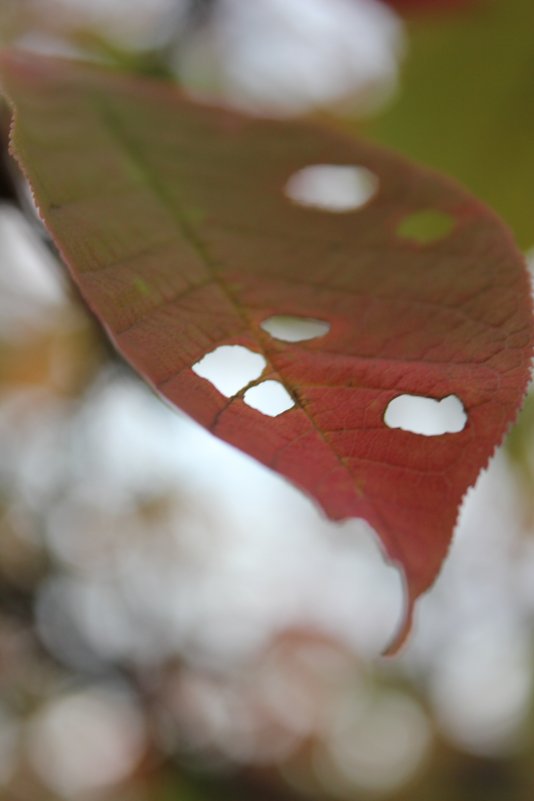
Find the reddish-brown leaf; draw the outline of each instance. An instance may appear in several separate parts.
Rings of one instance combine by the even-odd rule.
[[[304,124],[251,119],[184,100],[173,87],[106,73],[93,67],[9,53],[2,58],[2,84],[15,109],[12,148],[32,186],[41,214],[83,295],[121,353],[155,389],[218,436],[255,457],[311,494],[332,519],[362,516],[377,530],[389,558],[404,569],[408,598],[407,632],[414,600],[432,583],[446,554],[461,500],[516,415],[527,384],[532,343],[531,305],[526,271],[509,235],[493,214],[453,183],[372,145]],[[275,417],[266,416],[244,403],[243,391],[228,399],[191,367],[218,345],[242,345],[263,355],[267,365],[261,378],[279,381],[289,392],[295,407]],[[336,213],[293,203],[283,192],[289,177],[307,165],[325,164],[366,166],[379,180],[379,192],[357,211]],[[464,430],[431,437],[387,427],[383,418],[390,401],[403,393],[440,399],[456,394],[469,417]],[[328,334],[293,344],[274,338],[260,326],[268,317],[279,314],[319,319],[331,325]],[[447,214],[453,229],[417,239],[408,217],[423,211]]]

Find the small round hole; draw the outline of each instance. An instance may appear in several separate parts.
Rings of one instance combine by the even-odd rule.
[[[378,187],[378,179],[371,171],[364,167],[358,166],[324,165],[315,165],[304,168],[297,172],[290,178],[285,187],[285,195],[296,204],[337,213],[343,213],[360,208],[364,205],[376,194]]]
[[[384,415],[384,421],[389,428],[399,428],[412,433],[430,436],[436,436],[448,433],[457,433],[463,430],[467,422],[467,416],[462,403],[456,395],[450,395],[440,400],[414,395],[402,395],[393,399],[388,405]]]
[[[217,390],[227,397],[231,397],[252,381],[260,377],[266,365],[266,361],[263,356],[245,347],[237,345],[233,346],[221,346],[207,354],[191,368],[199,376],[211,382]]]
[[[325,335],[330,329],[329,323],[318,319],[300,317],[289,315],[274,315],[265,320],[261,324],[261,328],[268,333],[274,338],[287,342],[298,342],[311,340]]]
[[[399,237],[421,244],[428,244],[442,239],[449,234],[454,225],[454,220],[449,214],[435,210],[422,210],[406,216],[397,227],[396,232]]]
[[[245,403],[252,408],[268,416],[277,416],[295,405],[293,400],[285,388],[280,382],[272,380],[267,380],[251,388],[245,393],[244,398]]]

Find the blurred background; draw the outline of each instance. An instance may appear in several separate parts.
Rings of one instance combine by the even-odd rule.
[[[361,521],[329,524],[311,502],[278,477],[212,437],[180,413],[167,407],[121,362],[79,300],[33,210],[30,195],[6,155],[8,114],[1,115],[0,238],[0,797],[12,801],[164,801],[340,799],[398,801],[532,801],[534,789],[534,397],[530,397],[514,431],[466,498],[451,552],[437,584],[419,603],[414,633],[400,656],[388,661],[379,657],[402,615],[402,587],[396,570],[384,563],[374,533]],[[387,144],[460,180],[504,216],[531,262],[534,233],[533,3],[523,0],[249,0],[1,0],[0,41],[39,51],[95,60],[121,70],[174,80],[189,94],[266,115],[311,115]]]

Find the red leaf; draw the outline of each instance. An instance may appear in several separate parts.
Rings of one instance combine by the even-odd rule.
[[[173,87],[110,74],[92,67],[9,53],[2,60],[3,85],[16,111],[12,148],[31,183],[42,215],[82,293],[119,350],[155,389],[213,432],[290,479],[315,498],[332,519],[362,516],[377,530],[389,558],[402,567],[406,578],[409,612],[399,643],[407,632],[414,600],[432,583],[447,551],[461,500],[515,416],[527,384],[533,337],[528,278],[520,255],[497,218],[456,185],[369,144],[303,124],[252,119],[185,101]],[[265,416],[245,403],[244,390],[228,399],[191,368],[219,345],[241,345],[264,356],[266,366],[259,381],[274,380],[287,389],[295,406],[276,417]],[[294,172],[313,164],[362,165],[379,179],[379,191],[357,211],[334,212],[294,203],[283,192]],[[466,408],[467,424],[463,430],[430,437],[387,426],[384,417],[391,401],[403,394],[442,399],[455,394]],[[272,337],[261,324],[276,314],[324,320],[331,330],[316,338],[294,343]]]

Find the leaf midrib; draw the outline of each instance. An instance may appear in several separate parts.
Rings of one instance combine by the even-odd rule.
[[[137,145],[123,124],[120,116],[109,102],[99,92],[94,92],[91,96],[92,101],[103,122],[146,186],[170,215],[184,238],[196,252],[213,281],[227,298],[243,322],[247,330],[253,333],[256,345],[270,369],[278,375],[282,384],[299,409],[303,412],[313,429],[332,453],[355,484],[355,479],[349,466],[341,455],[336,450],[301,400],[297,392],[273,363],[263,343],[261,334],[235,295],[219,274],[216,261],[210,253],[206,245],[177,202],[175,197],[171,197],[155,172],[149,169],[142,151]]]

